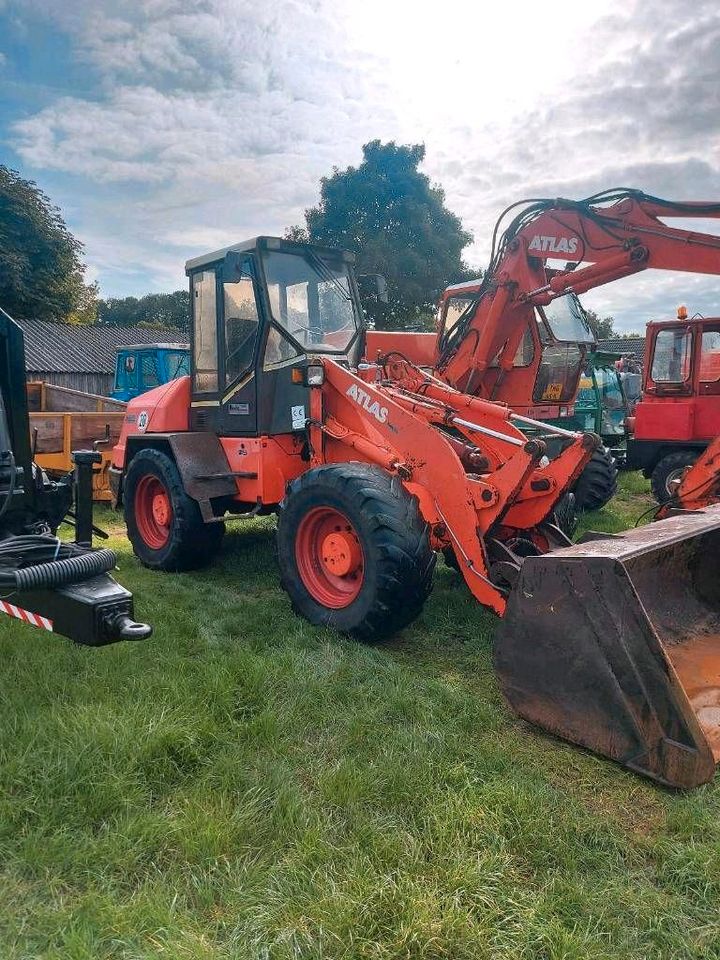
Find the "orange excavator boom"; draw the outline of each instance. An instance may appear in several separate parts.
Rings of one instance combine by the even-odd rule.
[[[576,295],[649,268],[720,275],[720,237],[667,225],[662,218],[701,219],[720,218],[720,203],[665,201],[637,190],[614,189],[580,201],[553,199],[526,201],[508,208],[499,220],[494,233],[490,264],[466,309],[451,327],[446,312],[441,312],[435,366],[438,374],[449,384],[470,393],[505,401],[516,407],[529,404],[527,377],[507,380],[511,371],[531,367],[536,374],[541,358],[517,362],[524,336],[533,335],[536,309],[540,308],[545,340],[589,342],[592,338],[577,325],[574,331],[554,328],[551,306],[560,296]],[[504,230],[499,229],[505,217],[516,208],[521,207]],[[574,400],[580,368],[569,401]]]

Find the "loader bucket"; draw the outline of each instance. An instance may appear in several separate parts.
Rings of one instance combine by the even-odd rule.
[[[666,785],[687,788],[709,781],[720,758],[720,513],[719,504],[701,511],[678,514],[619,535],[589,535],[596,539],[525,560],[495,640],[494,662],[503,692],[516,714],[556,735],[605,756]]]

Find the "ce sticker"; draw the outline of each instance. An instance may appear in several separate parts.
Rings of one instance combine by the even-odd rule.
[[[148,426],[149,416],[147,411],[141,411],[138,416],[137,421],[137,428],[140,432],[144,432]]]

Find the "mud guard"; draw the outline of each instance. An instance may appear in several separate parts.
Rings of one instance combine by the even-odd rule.
[[[605,756],[666,785],[689,788],[710,780],[720,757],[720,580],[717,576],[717,558],[720,554],[720,506],[682,514],[618,535],[593,535],[596,539],[525,560],[495,640],[494,663],[505,697],[519,716],[556,735]]]
[[[130,451],[127,463],[136,450],[161,444],[169,446],[179,472],[183,486],[187,494],[198,502],[202,517],[207,522],[213,522],[214,518],[211,502],[213,498],[234,496],[237,492],[237,486],[224,450],[217,435],[209,432],[180,432],[172,433],[145,434],[142,438],[135,437],[129,438]],[[133,442],[142,439],[136,446]],[[116,484],[121,495],[120,485]]]

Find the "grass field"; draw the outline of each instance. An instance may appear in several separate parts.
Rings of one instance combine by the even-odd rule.
[[[494,618],[474,604],[453,570],[438,568],[435,589],[420,619],[390,644],[362,647],[297,620],[276,583],[271,521],[252,522],[229,533],[221,559],[205,573],[173,576],[149,573],[137,564],[113,514],[100,515],[121,555],[119,579],[135,592],[137,614],[155,625],[153,639],[89,651],[11,621],[0,623],[3,669],[0,747],[0,958],[102,958],[299,958],[663,958],[720,958],[720,783],[684,795],[662,790],[619,767],[540,733],[511,716],[501,701],[489,660]],[[587,518],[585,525],[615,531],[629,525],[650,503],[645,482],[630,475],[612,507]]]

